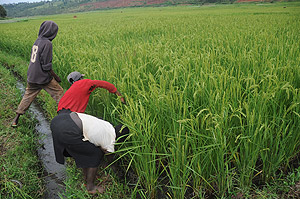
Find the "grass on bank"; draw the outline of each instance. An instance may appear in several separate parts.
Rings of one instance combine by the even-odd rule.
[[[1,101],[0,106],[0,167],[0,199],[5,198],[9,199],[14,198],[40,198],[44,192],[43,179],[41,178],[42,170],[37,154],[36,149],[38,145],[38,138],[34,131],[35,123],[28,113],[23,117],[23,125],[16,129],[10,128],[10,122],[15,115],[14,111],[21,98],[20,92],[15,85],[16,81],[9,71],[0,64],[0,97]],[[15,180],[16,180],[22,183],[21,189],[19,185]]]

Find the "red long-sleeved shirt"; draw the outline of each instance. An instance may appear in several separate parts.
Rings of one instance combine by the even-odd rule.
[[[73,83],[69,89],[67,90],[59,102],[57,112],[61,110],[62,109],[69,109],[73,112],[75,112],[84,113],[88,103],[91,92],[95,90],[98,87],[106,89],[111,93],[116,93],[117,89],[114,85],[106,81],[98,80],[83,79],[77,81]]]

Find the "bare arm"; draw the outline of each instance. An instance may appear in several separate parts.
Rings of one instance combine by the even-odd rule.
[[[121,97],[120,99],[123,104],[126,104],[124,97],[121,96],[123,95],[118,91],[115,92],[116,95]]]
[[[50,74],[54,77],[56,81],[60,83],[61,81],[60,77],[51,69],[50,72]]]

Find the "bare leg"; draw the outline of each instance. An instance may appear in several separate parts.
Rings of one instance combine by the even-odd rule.
[[[19,118],[21,114],[16,113],[18,114],[16,116],[13,120],[11,126],[15,128],[16,126],[17,128]]]
[[[103,193],[104,192],[104,188],[100,186],[96,186],[94,183],[97,171],[98,168],[86,168],[86,177],[87,185],[87,189],[89,193],[93,194],[97,193],[97,190],[99,193]]]
[[[87,169],[89,168],[82,168],[84,177],[84,181],[87,181]]]

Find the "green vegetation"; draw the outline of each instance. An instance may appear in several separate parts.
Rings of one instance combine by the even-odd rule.
[[[0,198],[39,198],[43,195],[44,189],[43,182],[41,176],[43,170],[42,169],[38,159],[36,150],[38,143],[38,137],[34,131],[35,124],[28,113],[24,119],[25,125],[15,130],[10,127],[10,120],[14,117],[15,113],[14,110],[21,97],[20,92],[15,85],[16,81],[10,72],[1,64],[0,71],[0,84],[1,88],[0,93],[0,97],[2,101],[0,105],[0,166],[1,170],[0,175]],[[21,188],[17,181],[23,184]]]
[[[122,183],[115,175],[110,169],[105,169],[104,167],[100,167],[98,174],[96,178],[97,184],[100,184],[105,187],[105,192],[98,197],[92,195],[87,193],[85,185],[84,186],[83,176],[80,169],[77,169],[75,163],[70,159],[68,159],[68,166],[67,171],[68,177],[65,182],[66,187],[66,191],[62,194],[62,198],[66,198],[71,199],[71,198],[78,199],[98,198],[105,199],[112,199],[110,198],[123,199],[130,198],[130,191],[127,185]]]
[[[123,106],[115,97],[100,89],[92,94],[87,112],[93,115],[102,117],[113,123],[123,122],[131,129],[131,135],[124,149],[118,152],[125,164],[139,176],[131,193],[133,199],[137,195],[146,198],[154,198],[162,193],[173,198],[201,198],[205,196],[214,196],[218,198],[227,198],[241,194],[249,197],[253,194],[268,196],[270,190],[258,192],[256,186],[270,186],[274,187],[272,198],[281,197],[279,193],[287,193],[299,174],[293,164],[298,168],[299,142],[300,104],[300,60],[299,56],[300,4],[297,2],[253,5],[231,5],[207,7],[149,8],[126,9],[87,13],[77,13],[75,18],[70,14],[37,18],[13,24],[0,24],[0,50],[29,60],[31,46],[36,38],[39,26],[43,20],[54,20],[59,26],[59,33],[53,42],[54,52],[54,69],[63,79],[62,85],[66,90],[69,86],[66,77],[69,72],[76,70],[85,74],[88,78],[105,80],[114,84],[126,97],[128,106]],[[51,118],[56,114],[55,104],[44,103]],[[284,177],[289,171],[291,177]],[[74,185],[74,181],[69,181],[70,186]],[[27,68],[17,68],[22,72]]]

